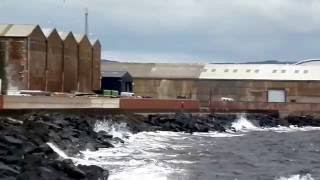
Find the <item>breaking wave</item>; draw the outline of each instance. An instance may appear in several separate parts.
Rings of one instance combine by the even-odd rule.
[[[104,131],[111,135],[124,139],[125,143],[119,143],[113,148],[100,149],[97,151],[81,151],[82,155],[78,157],[69,157],[54,144],[48,143],[49,146],[63,158],[72,159],[75,164],[92,165],[96,165],[110,170],[110,175],[109,179],[114,180],[118,180],[129,179],[133,180],[148,179],[160,180],[171,179],[187,179],[190,175],[188,171],[196,164],[201,162],[200,157],[208,157],[204,161],[208,161],[216,156],[219,157],[222,155],[211,154],[212,148],[218,149],[221,147],[215,146],[216,141],[222,138],[222,142],[231,139],[243,136],[249,135],[251,131],[267,131],[279,133],[284,133],[302,131],[300,132],[320,130],[320,127],[305,127],[301,128],[293,126],[285,127],[262,128],[255,125],[249,120],[242,116],[231,124],[231,128],[236,131],[229,130],[224,133],[217,132],[201,133],[195,133],[191,134],[187,133],[177,132],[158,131],[154,132],[141,132],[136,134],[132,134],[125,123],[119,123],[106,120],[96,122],[94,129],[97,132]],[[314,180],[309,173],[305,175],[294,175],[287,177],[276,178],[275,180]]]
[[[293,175],[289,177],[281,177],[274,180],[314,180],[311,175],[312,174],[301,175],[297,174],[299,175]]]
[[[242,115],[237,120],[232,123],[231,128],[232,128],[237,131],[245,131],[254,130],[258,130],[259,128],[257,127],[251,122]]]
[[[257,126],[252,122],[246,118],[245,119],[244,115],[241,115],[240,117],[231,124],[231,130],[234,130],[238,132],[242,132],[259,131],[271,131],[281,133],[304,131],[311,131],[320,130],[320,127],[314,127],[310,126],[300,127],[292,125],[288,126],[267,127],[261,127]],[[229,129],[228,132],[231,132]]]

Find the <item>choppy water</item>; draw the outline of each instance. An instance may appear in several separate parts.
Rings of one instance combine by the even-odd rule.
[[[87,164],[93,164],[101,166],[111,171],[110,179],[115,180],[141,180],[145,179],[160,180],[210,180],[214,179],[223,180],[284,180],[288,179],[293,180],[307,180],[320,179],[320,128],[310,127],[301,128],[293,127],[282,127],[262,129],[254,126],[251,122],[241,117],[238,121],[234,122],[232,126],[238,132],[216,133],[198,133],[190,134],[170,132],[144,132],[136,134],[132,134],[128,132],[124,124],[117,125],[113,125],[103,122],[96,124],[96,130],[104,130],[118,137],[124,138],[129,137],[124,144],[117,144],[115,148],[102,149],[97,152],[84,151],[84,157],[73,159],[76,163]]]

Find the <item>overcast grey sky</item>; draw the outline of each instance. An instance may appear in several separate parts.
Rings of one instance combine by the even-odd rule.
[[[90,38],[99,38],[103,46],[103,57],[112,60],[150,62],[235,62],[273,60],[290,61],[320,57],[320,0],[0,0],[0,23],[13,23],[38,24],[46,28],[56,27],[61,31],[67,31],[71,30],[76,33],[83,33],[84,29],[83,15],[85,6],[89,9],[90,27]]]

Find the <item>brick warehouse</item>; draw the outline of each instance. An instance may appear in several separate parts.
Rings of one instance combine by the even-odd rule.
[[[101,46],[98,40],[91,44],[87,36],[83,35],[75,36],[72,32],[64,33],[60,33],[56,30],[41,29],[39,25],[19,25],[8,24],[4,25],[0,25],[0,79],[2,79],[2,94],[16,94],[21,90],[37,90],[55,92],[75,92],[73,91],[88,92],[97,89],[97,82],[100,82],[100,68],[97,72],[97,64],[101,59]],[[86,70],[84,71],[84,65]]]

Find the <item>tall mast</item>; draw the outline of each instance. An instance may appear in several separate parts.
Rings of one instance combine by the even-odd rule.
[[[88,35],[88,8],[85,8],[85,35]]]

